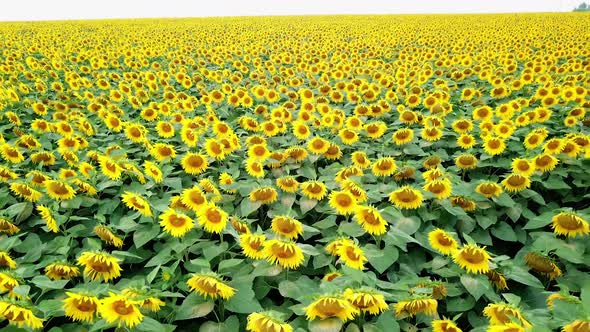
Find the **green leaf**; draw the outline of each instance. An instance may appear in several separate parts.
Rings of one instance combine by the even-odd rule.
[[[262,204],[259,202],[253,202],[248,198],[250,197],[247,197],[243,198],[240,204],[240,212],[242,217],[246,217],[252,213],[253,212],[259,209]]]
[[[371,244],[364,247],[363,250],[369,262],[375,269],[375,270],[381,274],[384,272],[398,259],[399,253],[395,246],[386,246],[382,249],[380,249],[374,245]]]
[[[235,295],[225,302],[225,309],[235,313],[250,313],[256,311],[262,310],[262,308],[255,296],[253,289],[252,280],[245,280],[238,282],[233,282],[232,285],[236,290]]]
[[[461,283],[465,288],[474,298],[477,302],[482,295],[491,290],[490,283],[485,276],[468,274],[463,274],[460,278]]]
[[[529,221],[523,228],[524,229],[535,229],[544,227],[551,223],[552,216],[554,215],[554,211],[550,211],[542,214],[530,220]]]
[[[504,274],[507,278],[532,287],[543,289],[544,287],[541,282],[527,271],[521,267],[517,266],[512,266],[511,268],[506,270]]]
[[[517,235],[509,224],[505,222],[501,222],[497,224],[491,230],[492,235],[493,235],[498,238],[505,241],[513,242],[517,241]]]
[[[190,293],[184,300],[180,306],[175,310],[176,313],[175,320],[184,320],[207,316],[214,309],[215,305],[213,300],[206,300],[198,294],[194,293]]]
[[[133,233],[133,240],[136,248],[141,248],[145,244],[154,239],[160,232],[160,226],[155,223],[153,224],[144,224],[140,225],[138,229]]]
[[[43,275],[41,275],[33,278],[31,281],[33,284],[42,289],[63,289],[68,282],[68,280],[52,280],[47,277]]]

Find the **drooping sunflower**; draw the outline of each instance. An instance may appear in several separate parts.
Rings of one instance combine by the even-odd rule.
[[[154,163],[150,161],[145,161],[144,164],[144,171],[146,176],[150,178],[156,183],[161,183],[163,179],[163,174],[160,168]]]
[[[504,187],[506,191],[513,192],[519,192],[525,189],[530,187],[531,183],[530,179],[528,177],[518,174],[513,173],[507,176],[501,183]]]
[[[444,320],[433,320],[432,323],[433,332],[462,332],[462,330],[456,326],[456,325],[452,320],[446,319],[442,319]]]
[[[395,144],[399,146],[399,145],[403,145],[411,142],[414,136],[414,133],[412,129],[408,128],[403,128],[394,132],[392,139]]]
[[[389,308],[385,300],[383,295],[375,290],[370,288],[352,289],[348,287],[342,295],[355,307],[361,312],[365,313],[369,313],[373,315],[377,315]]]
[[[118,327],[124,325],[129,328],[132,328],[137,325],[143,320],[144,316],[140,311],[138,307],[141,304],[140,301],[134,301],[127,298],[126,296],[113,293],[109,293],[109,296],[100,300],[100,303],[97,311],[104,320],[109,323],[115,323],[116,321]]]
[[[175,237],[181,237],[185,235],[194,227],[194,223],[193,219],[182,213],[177,212],[173,209],[169,208],[163,213],[159,216],[160,224],[165,232]]]
[[[122,290],[122,294],[131,300],[139,301],[139,305],[141,309],[146,309],[150,311],[157,312],[161,309],[162,306],[165,306],[165,302],[164,302],[155,296],[154,292],[144,288],[139,288],[134,287],[130,288],[126,288]]]
[[[564,326],[562,329],[563,332],[583,332],[590,331],[590,320],[580,320],[578,319]]]
[[[32,305],[26,302],[22,301],[16,301],[8,299],[2,298],[0,301],[0,316],[4,319],[8,320],[10,325],[15,325],[20,328],[27,327],[33,329],[39,329],[43,328],[43,320],[39,318],[33,313],[32,309]]]
[[[346,215],[354,213],[357,203],[355,198],[350,192],[346,191],[332,191],[329,196],[329,204],[338,214],[342,215]]]
[[[9,269],[15,269],[17,265],[15,261],[10,257],[9,253],[4,251],[0,251],[0,267],[5,267]]]
[[[393,174],[394,174],[397,169],[397,166],[395,161],[394,158],[390,157],[382,157],[374,162],[371,169],[372,173],[376,176],[389,176]]]
[[[477,168],[478,158],[471,154],[461,154],[455,158],[455,165],[461,169],[470,170],[468,169],[473,169]]]
[[[341,295],[322,295],[304,309],[308,320],[313,320],[317,318],[324,319],[334,317],[338,318],[344,322],[354,319],[355,316],[359,314],[360,311]]]
[[[48,195],[52,198],[58,200],[68,200],[74,198],[76,194],[75,190],[68,184],[64,182],[56,180],[47,180],[45,183],[45,188]]]
[[[184,171],[188,174],[193,175],[197,175],[202,173],[206,171],[208,164],[207,157],[204,155],[196,153],[188,153],[181,159],[181,164]]]
[[[116,161],[109,157],[105,156],[100,156],[99,161],[101,169],[101,173],[106,176],[111,180],[116,181],[120,179],[123,171],[123,169]]]
[[[53,280],[60,280],[65,279],[67,280],[80,275],[80,272],[78,267],[74,265],[68,263],[62,262],[53,262],[44,268],[45,275],[49,278]]]
[[[263,246],[266,239],[265,235],[260,235],[248,233],[244,233],[240,235],[240,245],[245,256],[254,259],[261,259],[265,258],[265,254],[263,250]]]
[[[250,192],[249,197],[250,201],[253,202],[258,202],[262,204],[268,204],[272,203],[276,201],[278,197],[278,193],[277,192],[274,188],[270,187],[261,187]]]
[[[249,175],[254,177],[257,178],[262,178],[265,176],[265,172],[262,163],[258,161],[252,160],[247,160],[246,163],[246,170]]]
[[[247,323],[246,330],[254,332],[292,332],[293,328],[287,323],[284,320],[280,319],[278,314],[270,311],[264,312],[254,312],[248,315],[247,319]]]
[[[487,181],[487,182],[480,183],[476,188],[476,192],[486,197],[487,198],[498,197],[503,191],[501,186],[494,182]]]
[[[296,192],[299,188],[300,183],[292,176],[285,176],[276,179],[276,184],[281,190],[285,192],[292,193]]]
[[[471,273],[484,274],[490,270],[489,263],[491,258],[484,246],[483,248],[471,244],[467,244],[453,253],[453,258],[454,262],[462,268],[466,270]]]
[[[19,148],[9,145],[11,144],[6,143],[1,145],[0,146],[0,155],[7,161],[11,163],[16,164],[23,162],[25,158],[22,153],[17,149]]]
[[[295,242],[278,240],[277,238],[272,240],[269,240],[263,243],[263,250],[264,256],[270,263],[279,265],[284,268],[291,269],[295,269],[302,265],[305,258],[301,249]]]
[[[5,234],[12,235],[20,231],[20,228],[15,225],[9,221],[3,218],[0,218],[0,234]]]
[[[552,227],[555,234],[562,235],[573,238],[573,237],[582,236],[590,234],[590,227],[588,221],[587,221],[577,214],[572,212],[561,212],[552,217]]]
[[[372,206],[364,206],[358,205],[354,211],[354,217],[357,223],[368,233],[374,235],[382,235],[387,232],[387,221],[382,217],[381,213],[377,209]]]
[[[527,330],[522,326],[516,323],[510,322],[510,323],[499,325],[490,325],[486,331],[487,332],[526,332]]]
[[[432,316],[436,315],[438,306],[437,300],[431,298],[425,297],[420,297],[408,300],[400,301],[394,305],[395,313],[396,317],[400,318],[407,317],[412,317],[416,315],[421,313],[427,315]]]
[[[510,304],[502,303],[490,303],[484,308],[483,313],[489,320],[492,325],[506,325],[515,321],[527,329],[532,327],[528,320],[524,317],[520,310],[514,306]]]
[[[389,194],[389,201],[397,207],[401,209],[415,209],[419,208],[422,204],[423,200],[423,195],[419,190],[415,189],[410,186],[403,186]]]
[[[525,257],[525,262],[529,268],[547,277],[551,280],[553,280],[561,276],[562,272],[560,268],[555,264],[554,260],[547,256],[540,253],[534,252],[529,252]]]
[[[303,224],[299,221],[293,218],[286,216],[275,216],[271,222],[271,227],[272,231],[279,235],[283,236],[289,239],[295,239],[299,237],[299,236],[303,234]]]
[[[319,181],[307,181],[302,183],[301,183],[300,187],[303,195],[309,199],[313,199],[320,200],[324,198],[327,192],[327,188],[326,188],[325,184]]]
[[[94,281],[102,279],[106,282],[113,279],[120,277],[122,269],[119,264],[119,259],[105,252],[89,252],[87,251],[82,253],[77,260],[77,264],[84,267],[84,275]]]
[[[35,202],[42,198],[43,194],[40,192],[30,187],[28,184],[16,182],[12,182],[10,186],[10,189],[14,194],[31,202]]]
[[[132,192],[127,191],[122,194],[122,200],[128,208],[135,210],[139,212],[143,215],[148,217],[152,216],[152,212],[150,207],[149,202],[139,195]]]
[[[369,167],[371,164],[371,162],[367,155],[364,151],[356,151],[352,153],[351,158],[352,163],[357,167],[364,169]]]
[[[94,231],[95,233],[101,240],[118,248],[122,248],[123,244],[123,240],[119,237],[113,233],[113,232],[109,227],[102,225],[98,225],[94,227]]]
[[[71,292],[66,292],[67,298],[62,300],[63,304],[62,306],[65,312],[65,315],[76,321],[91,323],[94,321],[95,313],[96,315],[98,307],[100,304],[100,300],[95,296],[87,294],[79,294]]]
[[[206,232],[219,234],[224,230],[227,223],[228,217],[227,213],[212,203],[208,203],[207,205],[200,209],[197,215],[198,220],[198,224],[204,228]]]
[[[506,279],[503,274],[495,270],[491,270],[484,274],[488,277],[488,278],[491,283],[493,284],[496,289],[501,291],[503,290],[507,290],[508,288],[507,284]]]
[[[205,274],[192,274],[190,279],[187,282],[188,287],[189,285],[190,290],[196,292],[206,298],[210,298],[214,299],[221,298],[226,300],[232,297],[235,293],[235,289],[231,287],[220,277],[214,273],[207,273]]]
[[[429,242],[432,248],[444,255],[453,255],[458,249],[458,243],[450,234],[443,230],[438,228],[428,233],[428,238]]]

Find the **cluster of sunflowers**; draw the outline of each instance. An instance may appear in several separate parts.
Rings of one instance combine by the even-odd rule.
[[[0,325],[10,329],[100,330],[114,327],[158,332],[175,330],[280,332],[303,331],[418,331],[451,332],[590,331],[589,237],[590,167],[590,29],[588,14],[285,17],[6,23],[0,25]]]

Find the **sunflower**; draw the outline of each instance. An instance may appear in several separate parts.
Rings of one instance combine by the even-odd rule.
[[[207,205],[200,209],[197,215],[198,220],[198,224],[204,228],[206,232],[219,234],[223,231],[227,223],[228,217],[227,213],[212,203],[208,203]]]
[[[513,173],[507,176],[501,183],[507,191],[512,192],[519,192],[525,189],[530,187],[531,183],[529,178],[525,176],[518,174]]]
[[[8,182],[9,180],[13,180],[17,178],[18,178],[18,174],[12,171],[8,168],[4,166],[0,165],[0,181],[4,182]]]
[[[58,200],[68,200],[74,198],[76,194],[75,190],[68,184],[64,182],[56,180],[47,180],[45,183],[45,187],[48,195],[52,198]]]
[[[203,192],[198,186],[194,186],[194,187],[183,190],[181,198],[180,198],[183,205],[192,211],[197,212],[203,207],[207,205],[207,200]]]
[[[534,168],[542,172],[546,172],[554,170],[557,165],[559,161],[556,157],[550,154],[543,153],[533,158],[533,160]]]
[[[432,324],[432,326],[433,332],[462,332],[462,330],[456,326],[456,325],[452,320],[446,319],[442,319],[444,320],[433,320],[431,324]]]
[[[314,137],[308,142],[307,147],[310,152],[314,154],[319,154],[317,155],[323,154],[327,152],[330,145],[330,142],[320,137]]]
[[[5,267],[11,269],[15,269],[17,265],[15,261],[10,257],[9,253],[4,251],[0,251],[0,267]]]
[[[516,323],[509,322],[509,323],[501,325],[490,325],[486,331],[487,332],[526,332],[527,330],[522,326]]]
[[[258,161],[248,160],[246,162],[246,170],[249,175],[256,178],[263,178],[265,175],[263,164]]]
[[[57,222],[54,218],[51,211],[45,206],[43,205],[37,205],[36,209],[39,213],[44,221],[45,221],[48,228],[51,232],[57,233],[59,232],[59,228],[58,227]]]
[[[455,165],[461,169],[468,170],[477,168],[478,158],[471,154],[462,154],[455,158]]]
[[[304,309],[308,320],[313,320],[317,318],[324,319],[334,317],[336,317],[345,322],[352,319],[359,314],[360,310],[351,304],[347,299],[340,295],[322,295],[306,307]]]
[[[360,168],[363,169],[368,168],[371,164],[371,162],[367,155],[364,151],[356,151],[352,153],[351,158],[352,162],[355,166]]]
[[[127,191],[122,194],[122,200],[128,208],[138,211],[143,215],[147,217],[152,216],[152,212],[148,201],[146,200],[138,194],[131,192]]]
[[[169,138],[174,137],[175,133],[175,129],[172,123],[164,121],[159,121],[156,126],[157,135],[163,138]]]
[[[303,234],[303,224],[297,220],[293,218],[286,216],[275,216],[271,222],[271,227],[272,231],[279,235],[283,236],[289,239],[296,239]]]
[[[188,233],[194,226],[194,222],[192,218],[189,217],[184,214],[176,212],[174,209],[169,208],[163,213],[159,216],[160,224],[165,232],[175,237],[182,237]]]
[[[508,288],[506,280],[503,274],[500,273],[495,270],[491,270],[485,273],[491,283],[493,284],[496,289],[501,291],[503,290],[507,290]]]
[[[64,279],[67,280],[80,275],[80,272],[78,267],[74,265],[68,263],[60,262],[55,262],[48,265],[44,268],[45,275],[49,278],[53,280],[60,280]]]
[[[291,269],[295,269],[302,265],[305,258],[301,249],[295,242],[278,240],[277,238],[272,240],[269,240],[263,243],[263,250],[264,256],[270,263],[279,265],[284,268]]]
[[[503,191],[501,186],[494,182],[487,181],[479,184],[478,185],[475,190],[478,193],[486,197],[487,198],[498,197]]]
[[[14,164],[22,163],[25,159],[22,153],[15,147],[7,143],[0,145],[0,154],[5,160],[10,162]]]
[[[484,308],[483,313],[489,320],[492,325],[506,325],[512,323],[516,320],[521,325],[527,329],[533,326],[527,321],[523,315],[520,310],[512,305],[504,303],[490,303]]]
[[[354,242],[350,241],[345,241],[340,245],[336,248],[336,254],[343,263],[347,266],[354,269],[362,270],[364,269],[364,265],[367,259],[362,249],[355,244]]]
[[[90,252],[86,251],[81,254],[77,261],[77,264],[85,267],[84,272],[85,276],[94,281],[102,279],[106,282],[119,277],[122,270],[119,264],[119,259],[105,252]]]
[[[181,164],[184,171],[188,174],[193,175],[197,175],[202,173],[206,171],[208,164],[207,158],[205,155],[194,153],[188,153],[181,159]]]
[[[358,205],[354,211],[354,217],[357,223],[368,233],[372,235],[383,235],[387,230],[387,222],[382,216],[380,212],[375,208],[371,206],[364,206]]]
[[[108,297],[101,299],[98,308],[98,312],[103,319],[108,323],[116,323],[119,328],[123,325],[129,328],[132,328],[137,325],[143,320],[144,316],[140,311],[138,307],[141,302],[128,299],[126,296],[110,293]]]
[[[403,145],[411,142],[414,136],[414,133],[412,129],[408,128],[403,128],[394,132],[392,139],[395,144],[399,146],[399,145]]]
[[[373,174],[376,176],[389,176],[395,173],[397,166],[395,160],[391,157],[382,157],[374,162],[371,169]]]
[[[65,312],[65,315],[76,321],[91,323],[93,323],[96,312],[97,314],[97,309],[100,304],[100,300],[96,297],[92,295],[80,294],[70,292],[66,292],[67,298],[62,300],[63,304],[62,306]]]
[[[590,320],[576,320],[564,326],[562,329],[563,332],[585,332],[590,331]]]
[[[456,144],[463,149],[468,149],[473,147],[476,143],[475,137],[473,135],[469,134],[461,134],[457,139]]]
[[[453,254],[453,258],[454,262],[464,269],[471,273],[484,274],[490,270],[489,264],[490,256],[485,249],[485,247],[481,248],[475,245],[468,244],[457,250]]]
[[[484,146],[484,151],[488,154],[492,156],[498,155],[504,152],[506,145],[503,139],[495,137],[491,137],[493,138],[488,138],[484,139],[483,148]]]
[[[424,190],[429,192],[435,195],[437,199],[443,199],[447,198],[451,195],[452,189],[451,183],[447,178],[442,180],[436,180],[426,183],[423,187]]]
[[[369,313],[373,315],[377,315],[388,309],[389,307],[385,301],[384,296],[375,290],[368,288],[363,288],[354,290],[348,287],[342,295],[355,307],[361,312],[365,313]]]
[[[336,210],[337,214],[344,215],[353,214],[357,205],[356,199],[350,192],[346,191],[332,191],[329,196],[329,206]]]
[[[417,209],[422,205],[423,199],[422,193],[418,190],[413,188],[410,186],[404,186],[390,193],[389,197],[389,201],[397,207],[401,209]]]
[[[101,169],[101,173],[110,179],[114,181],[119,180],[121,177],[123,169],[119,164],[109,157],[105,156],[100,156],[99,161]]]
[[[212,273],[206,274],[192,274],[190,279],[187,282],[187,286],[188,285],[191,291],[196,292],[206,298],[210,298],[214,299],[221,298],[227,300],[232,297],[235,293],[235,289],[226,284],[223,279],[216,274]]]
[[[352,129],[344,128],[339,131],[338,137],[339,136],[342,143],[346,145],[352,145],[357,142],[360,138],[358,133]]]
[[[150,161],[145,161],[144,164],[144,171],[146,176],[150,178],[156,183],[161,183],[163,179],[163,174],[160,168],[154,163]]]
[[[265,254],[262,249],[265,241],[266,241],[266,237],[263,235],[257,235],[249,233],[242,233],[240,236],[240,245],[245,256],[254,259],[261,259],[265,258]]]
[[[265,144],[254,144],[249,147],[247,152],[248,156],[249,159],[258,161],[262,162],[269,158],[271,153],[268,149]]]
[[[560,235],[564,235],[571,238],[579,236],[584,236],[590,234],[590,227],[588,222],[580,216],[574,213],[570,212],[562,212],[552,217],[552,226],[554,233]]]
[[[423,297],[409,300],[401,301],[394,305],[395,314],[398,318],[407,317],[412,317],[420,313],[431,316],[435,316],[437,312],[438,302],[434,299]]]
[[[247,319],[247,323],[246,330],[254,332],[292,332],[293,328],[287,323],[280,319],[276,313],[271,311],[267,311],[265,312],[254,312],[248,315]]]
[[[515,158],[512,162],[512,169],[513,173],[522,175],[523,176],[528,177],[532,175],[535,171],[535,167],[534,163],[526,159],[520,158]]]
[[[154,296],[151,291],[145,289],[139,288],[126,288],[122,290],[122,294],[128,298],[132,300],[139,301],[140,309],[146,309],[150,311],[156,312],[160,310],[162,306],[165,306],[165,302]]]
[[[4,299],[0,299],[0,316],[4,319],[8,320],[9,324],[14,325],[20,328],[27,327],[33,329],[39,329],[43,328],[43,320],[35,316],[35,315],[31,309],[31,304],[19,301],[15,301]]]
[[[35,202],[42,198],[43,194],[40,192],[32,188],[28,185],[24,183],[14,182],[10,184],[10,189],[14,194],[31,202]]]
[[[310,199],[320,200],[324,198],[327,192],[326,186],[322,182],[316,181],[307,181],[300,184],[301,185],[302,194],[306,197]]]
[[[98,225],[94,227],[94,231],[95,233],[101,240],[118,248],[122,248],[123,244],[123,240],[112,232],[112,231],[109,227],[102,225]]]
[[[251,202],[258,202],[262,204],[269,204],[274,202],[277,200],[278,194],[276,190],[274,188],[270,187],[261,187],[250,192],[249,197],[249,198]]]
[[[432,248],[444,255],[453,255],[458,249],[458,243],[450,234],[443,230],[438,228],[428,233],[428,238],[429,242]]]
[[[541,274],[547,276],[551,281],[562,275],[562,271],[554,262],[551,258],[545,255],[539,253],[533,252],[529,252],[525,257],[525,262],[529,268]]]
[[[276,184],[281,190],[285,192],[292,193],[296,192],[299,188],[300,183],[297,181],[295,177],[291,176],[285,176],[276,179]]]

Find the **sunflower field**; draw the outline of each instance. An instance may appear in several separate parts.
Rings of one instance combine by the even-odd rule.
[[[72,21],[0,24],[0,329],[7,332],[28,330],[65,331],[227,331],[290,332],[294,331],[589,332],[590,323],[590,13],[559,14],[334,16]]]

